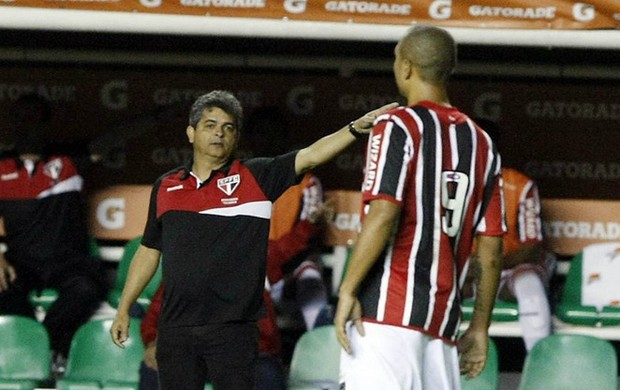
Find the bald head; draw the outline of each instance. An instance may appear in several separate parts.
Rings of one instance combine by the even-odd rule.
[[[442,84],[446,82],[452,73],[456,65],[457,52],[456,43],[453,38],[446,30],[430,25],[420,24],[409,29],[405,35],[399,42],[396,49],[402,58],[411,62],[415,67],[419,69],[420,78],[424,81],[432,84]]]

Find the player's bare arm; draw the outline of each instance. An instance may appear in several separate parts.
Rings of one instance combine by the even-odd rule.
[[[360,334],[364,336],[364,332],[361,319],[362,315],[362,309],[357,297],[359,287],[368,272],[377,260],[389,241],[400,215],[401,207],[395,203],[379,199],[371,202],[368,214],[364,220],[361,233],[355,246],[349,262],[345,277],[339,289],[339,300],[334,321],[338,340],[345,351],[351,354],[351,348],[346,329],[347,321],[352,320]]]
[[[502,266],[502,237],[484,236],[478,236],[477,266],[479,270],[479,276],[477,280],[476,293],[473,316],[469,327],[458,342],[458,349],[461,355],[460,360],[461,372],[471,378],[480,375],[486,363],[488,347],[488,330],[491,320],[491,313],[494,305],[500,278]]]

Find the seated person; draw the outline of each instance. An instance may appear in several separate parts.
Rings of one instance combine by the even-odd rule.
[[[307,172],[299,184],[292,187],[279,197],[273,205],[269,239],[267,276],[271,286],[273,303],[280,318],[294,322],[301,316],[306,329],[311,329],[316,326],[331,323],[328,288],[324,280],[323,270],[318,259],[324,223],[333,216],[333,210],[322,201],[324,196],[321,182],[317,176]],[[284,153],[292,148],[290,137],[290,128],[281,109],[276,106],[258,107],[250,114],[244,127],[245,143],[239,152],[247,157],[258,155],[270,156]]]
[[[271,295],[279,315],[295,317],[300,312],[307,330],[332,322],[327,285],[324,280],[321,266],[318,260],[321,236],[325,222],[333,217],[333,210],[329,204],[323,202],[323,193],[320,180],[315,176],[307,172],[300,184],[290,188],[274,203],[268,250],[267,276],[271,289]]]
[[[555,268],[555,257],[546,251],[543,244],[541,213],[541,204],[536,184],[524,174],[514,169],[503,167],[502,172],[506,212],[507,233],[504,237],[503,271],[498,292],[498,298],[505,301],[517,301],[519,313],[519,322],[522,329],[524,343],[528,352],[539,340],[551,334],[551,316],[548,295],[548,285]],[[489,134],[496,144],[499,144],[499,130],[494,123],[478,118],[477,123]],[[470,271],[475,269],[472,263]],[[475,277],[471,271],[469,277]]]
[[[46,313],[43,322],[49,332],[54,358],[54,371],[61,370],[69,351],[71,340],[76,330],[90,318],[105,297],[106,285],[102,274],[90,257],[88,232],[83,193],[83,179],[77,157],[59,151],[60,148],[48,141],[45,134],[51,118],[51,109],[47,100],[38,95],[28,94],[17,99],[11,111],[11,126],[14,133],[12,148],[0,157],[0,217],[5,222],[7,253],[0,253],[0,313],[34,317],[34,310],[29,301],[29,293],[49,288],[57,290],[59,295]]]

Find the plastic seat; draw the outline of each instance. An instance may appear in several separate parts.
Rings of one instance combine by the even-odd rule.
[[[585,389],[600,390],[617,390],[617,359],[614,347],[608,341],[591,336],[571,334],[556,335],[548,336],[539,341],[531,350],[526,357],[518,390],[581,390]]]
[[[340,353],[341,348],[336,338],[335,329],[334,325],[326,325],[307,331],[300,337],[295,346],[293,352],[290,365],[289,378],[289,390],[308,390],[312,389],[321,390],[330,390],[339,388],[339,375]]]
[[[129,337],[125,344],[125,348],[121,349],[112,342],[109,331],[112,324],[112,319],[98,320],[92,320],[81,326],[76,333],[71,344],[65,374],[57,383],[57,390],[96,390],[100,389],[111,390],[124,390],[137,389],[139,381],[139,367],[143,358],[144,348],[140,336],[140,319],[131,318],[129,330]]]
[[[461,390],[497,390],[499,387],[499,379],[498,356],[497,348],[493,340],[489,338],[489,346],[487,362],[484,369],[480,375],[474,378],[469,379],[464,375],[461,376]]]
[[[48,380],[50,376],[51,356],[49,337],[46,329],[41,323],[31,318],[13,315],[1,315],[0,320],[0,389],[26,389],[30,390],[37,387],[43,382]]]
[[[131,262],[143,238],[140,236],[129,241],[125,244],[123,254],[119,262],[116,273],[114,284],[108,295],[108,303],[115,308],[117,308],[119,303],[122,292],[127,276]],[[161,262],[158,269],[136,302],[146,311],[161,281]]]
[[[571,259],[569,270],[564,285],[560,301],[554,311],[555,316],[566,323],[577,325],[596,326],[609,326],[620,325],[620,286],[616,282],[619,269],[616,264],[620,263],[620,243],[604,243],[589,245]],[[590,296],[585,296],[584,288],[591,292]],[[612,285],[616,288],[608,288]]]
[[[32,290],[29,294],[29,302],[36,310],[40,310],[44,313],[48,311],[51,305],[55,302],[58,297],[58,290],[51,288],[45,288],[41,290]]]
[[[496,300],[492,312],[492,321],[497,322],[501,322],[518,321],[519,315],[517,302],[512,302]],[[463,318],[464,321],[470,321],[473,314],[474,303],[474,299],[470,298],[471,299],[464,299],[461,306]]]

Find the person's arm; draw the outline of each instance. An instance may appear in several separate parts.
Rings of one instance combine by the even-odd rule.
[[[542,229],[541,204],[537,185],[530,179],[524,187],[523,191],[519,196],[520,202],[517,208],[518,212],[517,219],[518,222],[514,234],[518,236],[519,246],[514,245],[505,248],[503,263],[504,269],[509,269],[521,264],[539,264],[544,258],[544,250]]]
[[[3,250],[0,250],[0,292],[8,290],[10,284],[14,282],[17,278],[17,274],[15,269],[7,260]]]
[[[163,301],[163,284],[160,284],[152,299],[150,304],[140,324],[140,332],[143,343],[145,346],[155,341],[157,334],[157,327],[160,313]]]
[[[140,324],[140,331],[145,350],[144,349],[143,359],[146,366],[151,368],[157,370],[156,351],[157,326],[163,300],[163,285],[160,284],[159,288],[154,295],[147,311]]]
[[[515,250],[504,255],[503,264],[505,269],[509,269],[515,267],[516,265],[529,263],[534,264],[539,264],[544,257],[544,247],[542,242],[536,242],[534,243],[525,243]]]
[[[268,249],[267,275],[270,283],[274,284],[282,278],[282,267],[295,256],[301,253],[309,248],[311,239],[317,235],[321,230],[321,226],[305,220],[296,223],[290,232],[275,240],[269,240]]]
[[[339,342],[347,353],[351,353],[350,343],[346,331],[346,322],[352,319],[360,334],[364,334],[361,318],[361,306],[356,296],[361,283],[388,243],[400,216],[401,208],[398,204],[386,200],[378,199],[370,202],[370,209],[364,220],[359,238],[353,250],[344,279],[339,289],[338,304],[334,321],[336,333]]]
[[[298,152],[295,161],[295,170],[297,175],[302,174],[316,167],[329,161],[354,142],[356,138],[349,130],[348,125],[329,135],[322,138]],[[374,120],[383,113],[398,106],[398,103],[390,103],[368,113],[354,121],[353,126],[359,133],[368,134],[372,129]]]
[[[140,245],[133,258],[129,268],[127,278],[120,300],[115,319],[110,330],[113,341],[116,345],[122,348],[124,343],[128,337],[129,320],[130,316],[129,313],[131,305],[135,302],[155,273],[158,267],[160,259],[160,251],[155,249]]]
[[[468,328],[458,341],[458,349],[461,354],[460,363],[461,371],[471,378],[480,374],[486,363],[488,347],[488,331],[491,321],[491,316],[498,288],[502,266],[502,244],[503,240],[501,236],[478,236],[477,259],[472,265],[479,268],[475,270],[477,275],[476,294],[472,319]]]

